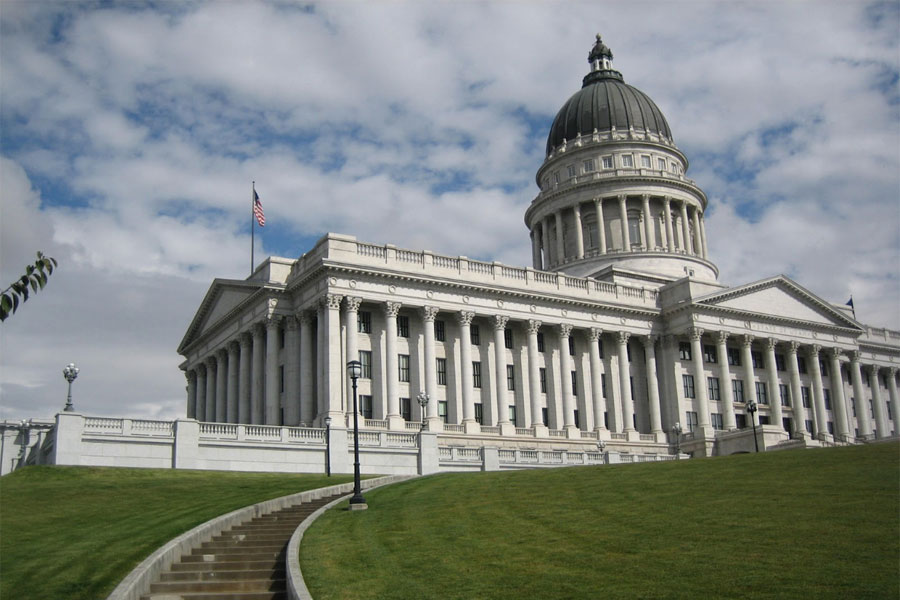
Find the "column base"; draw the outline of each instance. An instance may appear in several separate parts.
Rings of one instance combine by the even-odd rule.
[[[444,426],[443,428],[444,423],[440,417],[427,417],[426,420],[427,431],[439,433],[444,431]]]
[[[516,432],[516,426],[509,422],[504,422],[498,424],[500,431],[501,436],[515,436]]]
[[[481,431],[481,425],[474,420],[473,420],[463,422],[464,430],[466,434],[479,434]]]
[[[388,426],[388,430],[405,431],[406,429],[406,421],[399,415],[388,415],[386,419]]]
[[[566,436],[567,439],[581,439],[581,431],[577,427],[573,425],[565,426]]]
[[[549,438],[549,431],[548,427],[542,424],[534,424],[533,426],[534,434],[535,438]]]

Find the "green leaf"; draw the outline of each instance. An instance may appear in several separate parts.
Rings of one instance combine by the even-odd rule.
[[[31,287],[32,291],[36,292],[38,288],[37,281],[36,283],[36,279],[33,275],[29,277],[29,283]]]
[[[5,320],[9,314],[13,304],[10,296],[4,293],[0,299],[0,321]]]
[[[19,304],[19,300],[17,295],[13,295],[12,298],[13,301],[13,305],[12,312],[15,313],[17,309]]]

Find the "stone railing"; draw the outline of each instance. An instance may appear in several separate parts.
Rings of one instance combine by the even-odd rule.
[[[172,437],[174,433],[174,421],[97,417],[85,417],[84,433],[107,435],[133,435],[159,437]]]
[[[465,425],[448,424],[444,424],[443,427],[444,432],[453,433],[465,433]]]
[[[418,448],[418,434],[383,431],[359,431],[359,445],[369,447],[398,448]],[[347,435],[349,447],[353,447],[354,443],[352,431]]]

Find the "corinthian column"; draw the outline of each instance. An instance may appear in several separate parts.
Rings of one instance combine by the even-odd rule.
[[[303,310],[297,314],[300,329],[299,333],[300,343],[300,422],[310,426],[315,419],[317,410],[315,376],[315,342],[316,338],[313,313],[308,310]]]
[[[541,326],[541,321],[535,320],[529,320],[527,323],[527,338],[528,358],[529,380],[529,387],[531,406],[531,423],[526,425],[535,427],[545,425],[542,421],[541,391],[540,386],[540,375],[538,357],[539,356],[537,338],[539,330]]]
[[[692,363],[695,382],[694,389],[696,398],[698,417],[698,426],[703,429],[708,429],[710,425],[710,412],[706,378],[703,367],[703,358],[701,341],[703,330],[698,328],[692,328],[689,332],[692,349]]]
[[[343,425],[345,421],[343,380],[346,367],[341,357],[340,306],[343,296],[335,294],[327,294],[321,301],[322,306],[323,326],[322,345],[320,356],[324,356],[325,362],[323,371],[323,398],[324,402],[322,419],[329,415],[336,422]]]
[[[565,259],[565,252],[562,215],[558,210],[555,215],[557,251],[556,264],[562,264]]]
[[[424,358],[425,390],[429,398],[427,409],[427,418],[429,422],[429,430],[435,431],[440,421],[437,408],[436,358],[435,351],[435,342],[434,323],[439,308],[427,306],[422,309],[424,342]]]
[[[507,405],[506,372],[505,335],[505,327],[509,317],[494,315],[494,322],[495,377],[496,409],[496,425],[509,424]]]
[[[728,362],[727,351],[727,345],[728,332],[720,331],[717,335],[717,356],[719,371],[721,404],[724,411],[724,426],[725,430],[731,430],[736,429],[736,423],[733,403],[734,401]]]
[[[206,421],[205,413],[207,386],[207,370],[205,364],[202,363],[197,365],[196,369],[197,375],[196,404],[195,415],[194,417],[199,421]]]
[[[607,244],[605,230],[605,225],[603,212],[602,199],[598,197],[594,199],[597,222],[600,254],[607,254]]]
[[[775,354],[776,340],[772,338],[766,338],[766,351],[764,363],[767,377],[772,424],[773,424],[783,429],[783,422],[782,409],[779,391],[779,384]]]
[[[810,369],[812,382],[813,402],[817,433],[819,439],[825,439],[828,435],[826,410],[824,404],[824,395],[821,371],[819,363],[819,353],[822,348],[818,345],[813,345],[809,348],[808,357],[810,364]]]
[[[829,352],[831,360],[831,389],[833,397],[833,407],[835,419],[835,425],[839,438],[845,442],[850,435],[849,426],[849,421],[847,413],[844,392],[844,386],[841,368],[840,357],[842,353],[839,348],[832,348]]]
[[[248,332],[242,332],[239,337],[240,349],[240,355],[238,401],[238,423],[247,424],[252,423],[251,410],[251,396],[252,380],[251,369],[252,347],[252,335]]]
[[[870,368],[870,381],[872,393],[872,400],[876,423],[876,437],[879,439],[889,437],[890,433],[880,393],[879,370],[877,366],[871,364]]]
[[[362,300],[358,297],[346,297],[344,301],[346,310],[345,314],[346,348],[346,358],[347,362],[354,361],[359,361],[358,338],[358,311]],[[345,389],[351,390],[352,384],[349,375],[349,371],[345,369],[345,378],[344,376]],[[352,398],[348,400],[346,412],[348,415],[352,415]],[[359,403],[357,409],[361,419],[362,409]]]
[[[265,381],[264,378],[264,363],[263,338],[265,331],[264,327],[261,323],[257,323],[252,326],[252,348],[251,403],[251,424],[260,424],[264,423],[263,394]]]
[[[752,342],[754,338],[752,335],[744,335],[740,337],[741,343],[742,363],[744,374],[745,388],[744,386],[745,406],[753,402],[758,402],[754,377],[754,371],[752,357]],[[747,412],[750,416],[752,421],[751,425],[758,424],[758,417],[756,412],[752,413]]]
[[[215,407],[216,378],[217,368],[215,356],[211,356],[206,359],[207,374],[206,383],[206,397],[204,417],[207,422],[216,422]]]
[[[630,235],[628,228],[627,203],[627,197],[624,195],[619,195],[618,198],[620,213],[620,217],[622,228],[623,251],[630,251],[631,247]]]
[[[197,375],[195,370],[186,370],[185,375],[187,383],[187,394],[186,417],[189,419],[195,419],[197,406],[196,407],[197,391]]]
[[[644,194],[642,197],[642,210],[644,222],[645,238],[644,246],[647,251],[651,250],[654,246],[654,240],[649,202],[650,198],[648,194]]]
[[[687,209],[687,202],[682,200],[680,207],[683,240],[683,249],[686,255],[691,253],[690,244],[690,232]]]
[[[900,434],[900,426],[897,425],[900,423],[900,394],[899,396],[896,381],[896,367],[888,367],[887,369],[888,373],[887,380],[889,396],[891,404],[891,413],[893,424],[893,435],[897,435]]]
[[[650,413],[651,429],[651,433],[658,434],[663,433],[661,422],[661,413],[655,352],[655,343],[658,336],[650,335],[642,338],[643,345],[645,350],[646,370],[646,376],[648,384],[648,392]]]
[[[619,331],[617,334],[617,343],[619,370],[619,384],[623,418],[623,432],[635,431],[634,422],[634,415],[633,400],[631,391],[627,344],[630,336],[629,332]]]
[[[473,380],[471,350],[471,333],[470,328],[471,322],[474,317],[474,312],[463,311],[456,314],[460,329],[460,347],[461,395],[463,414],[463,423],[467,433],[479,431],[475,418],[473,394]]]
[[[397,340],[397,315],[402,304],[388,301],[385,305],[385,353],[384,362],[388,412],[387,417],[390,429],[401,429],[406,428],[400,413],[398,385],[399,372],[398,367]]]
[[[280,316],[274,316],[267,321],[266,328],[266,360],[265,375],[266,379],[265,390],[265,425],[280,425],[280,389],[278,357],[280,341]]]
[[[562,324],[558,328],[559,334],[560,368],[559,387],[562,395],[564,428],[569,429],[575,429],[574,416],[574,406],[571,385],[571,362],[569,352],[569,339],[572,329],[572,325]]]
[[[239,391],[238,385],[239,379],[239,344],[235,341],[231,341],[227,347],[227,395],[225,420],[230,423],[238,423],[238,413]]]
[[[799,343],[795,341],[790,341],[788,348],[788,366],[790,378],[792,405],[794,420],[794,432],[800,435],[805,435],[805,413],[802,400],[802,393],[797,356],[797,351],[799,347]]]
[[[580,207],[577,203],[573,208],[575,224],[576,253],[576,257],[579,259],[584,259],[584,244],[583,237],[582,220]]]
[[[872,432],[868,403],[866,400],[862,383],[860,367],[860,352],[856,350],[850,353],[850,372],[851,382],[853,389],[858,429],[861,436],[869,436]]]
[[[667,196],[664,199],[664,211],[667,247],[669,252],[675,252],[675,238],[672,219],[671,208],[671,198]]]
[[[595,430],[600,431],[606,429],[604,422],[605,402],[602,393],[602,374],[600,370],[601,362],[599,351],[599,341],[602,334],[602,330],[598,328],[591,328],[588,333],[591,382]]]

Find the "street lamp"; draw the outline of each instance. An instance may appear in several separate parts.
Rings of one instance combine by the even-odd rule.
[[[680,449],[681,435],[683,431],[682,427],[679,422],[676,422],[672,428],[672,433],[675,438],[676,450],[676,460],[680,460],[680,456],[681,452]]]
[[[416,399],[421,408],[421,420],[420,431],[424,430],[425,422],[425,411],[428,404],[430,397],[424,390],[417,395]]]
[[[367,508],[366,502],[361,493],[359,454],[358,427],[357,392],[357,379],[361,376],[362,366],[359,360],[354,360],[347,363],[347,367],[349,375],[352,381],[353,395],[354,435],[354,494],[350,500],[350,510],[359,510]]]
[[[326,474],[329,478],[331,476],[330,453],[330,426],[333,419],[329,416],[325,416],[326,434]]]
[[[597,443],[598,453],[599,451],[600,456],[600,460],[605,462],[604,459],[603,454],[605,449],[607,445],[606,441],[599,439]]]
[[[69,412],[75,411],[72,402],[72,396],[71,391],[73,382],[77,377],[79,370],[74,363],[70,363],[63,369],[63,374],[68,383],[68,391],[67,400],[64,411]]]
[[[755,448],[755,450],[758,454],[759,448],[756,430],[755,414],[758,409],[758,404],[754,401],[750,401],[746,406],[747,411],[750,413],[751,421],[753,429],[753,433]]]

